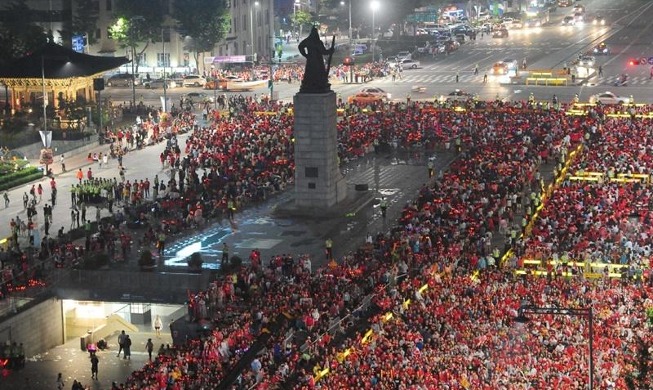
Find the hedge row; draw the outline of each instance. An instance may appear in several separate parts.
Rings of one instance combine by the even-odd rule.
[[[0,191],[8,190],[39,179],[43,177],[43,172],[37,168],[31,167],[23,170],[6,175],[0,176]]]

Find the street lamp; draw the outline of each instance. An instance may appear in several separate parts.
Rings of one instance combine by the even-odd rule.
[[[352,44],[352,0],[348,0],[348,7],[349,15],[348,13],[349,27],[348,31],[349,45],[351,48]],[[344,6],[345,2],[341,0],[340,4]]]
[[[162,27],[161,31],[162,49],[162,55],[163,77],[163,94],[164,98],[163,105],[163,112],[167,112],[167,92],[166,71],[165,73],[166,67],[165,42],[164,37],[164,28],[166,27]]]
[[[372,50],[372,62],[376,61],[375,60],[375,51],[376,47],[375,42],[375,14],[380,5],[378,1],[374,0],[370,3],[370,6],[372,10],[372,44],[371,42]]]
[[[251,49],[251,53],[252,61],[255,61],[254,56],[254,31],[253,16],[254,8],[259,6],[259,2],[255,0],[253,4],[250,3],[250,31]]]
[[[594,378],[593,342],[593,311],[592,307],[584,308],[570,308],[548,307],[540,307],[528,305],[523,305],[519,307],[518,315],[515,319],[516,322],[523,323],[530,321],[526,314],[537,315],[552,315],[571,316],[587,318],[589,323],[588,335],[589,339],[589,371],[588,375],[589,385],[589,390],[593,390]]]

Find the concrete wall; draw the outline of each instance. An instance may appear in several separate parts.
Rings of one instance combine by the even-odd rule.
[[[61,280],[57,286],[57,296],[67,299],[118,302],[137,302],[182,304],[187,301],[188,291],[193,292],[203,291],[208,287],[211,275],[207,271],[201,274],[169,273],[131,271],[82,271],[76,270],[70,272],[69,277]]]
[[[98,146],[97,136],[93,135],[92,137],[93,141],[83,140],[72,140],[68,141],[56,140],[52,140],[52,148],[56,156],[69,153],[72,151],[76,154],[88,152]],[[36,159],[40,158],[40,152],[43,147],[42,143],[39,142],[17,148],[15,150],[21,153],[29,159]],[[55,161],[59,161],[56,157]]]
[[[43,302],[0,323],[0,343],[5,343],[8,339],[12,342],[23,343],[25,350],[26,356],[30,357],[64,343],[63,316],[62,300],[55,298],[51,298]]]

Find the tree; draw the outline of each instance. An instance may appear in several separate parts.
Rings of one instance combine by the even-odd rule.
[[[97,41],[95,34],[96,27],[99,16],[98,2],[93,0],[77,0],[77,5],[73,19],[72,28],[73,35],[81,35],[87,37],[87,44],[90,45],[95,44]]]
[[[114,5],[116,18],[114,23],[109,29],[113,39],[117,41],[122,48],[130,48],[133,61],[140,57],[147,48],[150,42],[159,40],[161,33],[165,15],[163,10],[167,8],[164,3],[168,3],[164,0],[144,1],[122,0],[116,0]],[[137,74],[139,62],[137,60],[135,63]],[[141,49],[137,54],[137,50],[141,44],[143,44]]]
[[[391,15],[390,21],[395,24],[396,28],[394,29],[393,36],[397,37],[403,29],[404,25],[405,25],[407,16],[415,12],[415,9],[432,3],[432,1],[418,0],[403,0],[405,1],[393,2],[390,6],[389,4],[388,15]]]
[[[0,65],[6,64],[29,53],[43,46],[48,41],[48,36],[41,26],[34,23],[31,17],[35,12],[30,9],[25,0],[14,0],[3,12],[0,22],[0,53],[4,53],[0,58]]]
[[[303,26],[310,26],[313,20],[312,15],[308,12],[302,10],[298,10],[292,15],[291,19],[293,26],[299,26],[299,34],[301,38],[302,36]]]
[[[173,18],[176,19],[178,31],[184,35],[190,38],[183,48],[193,53],[196,64],[199,64],[199,54],[205,52],[211,52],[217,43],[223,40],[226,36],[229,29],[231,17],[228,6],[228,0],[174,0],[173,5]]]

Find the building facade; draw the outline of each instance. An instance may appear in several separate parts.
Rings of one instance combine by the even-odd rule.
[[[162,39],[149,43],[145,51],[137,58],[139,74],[149,73],[154,77],[160,75],[164,69],[169,73],[200,73],[210,70],[211,58],[217,56],[246,56],[248,61],[266,63],[272,54],[274,31],[274,0],[227,0],[231,16],[230,28],[224,40],[216,45],[213,52],[201,53],[195,60],[195,53],[189,52],[185,47],[186,38],[178,33],[174,27],[174,20],[168,16],[162,27]],[[71,24],[77,8],[76,0],[26,0],[27,5],[34,11],[33,15],[34,21],[52,34],[55,42],[68,47],[75,46],[59,33]],[[98,41],[94,44],[81,49],[88,54],[119,57],[126,56],[131,59],[131,54],[129,48],[122,48],[111,36],[109,30],[115,21],[115,0],[95,0],[97,10],[99,15],[95,31],[89,32]],[[131,63],[120,68],[120,72],[132,72]],[[170,14],[173,0],[168,0],[166,13]]]

